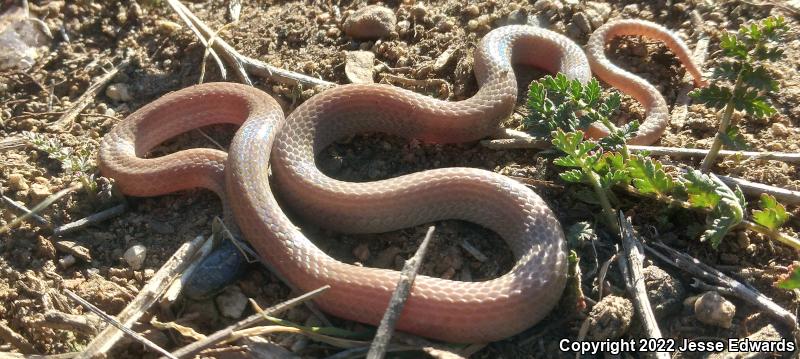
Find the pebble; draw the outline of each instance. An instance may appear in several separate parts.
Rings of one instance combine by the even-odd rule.
[[[73,255],[69,254],[59,259],[59,265],[64,269],[66,269],[70,267],[76,263],[76,259]]]
[[[576,25],[578,29],[582,32],[583,35],[589,34],[592,30],[592,26],[590,21],[586,13],[582,12],[578,12],[573,15],[572,19],[572,23]]]
[[[356,11],[346,19],[343,26],[345,34],[357,39],[377,39],[389,36],[391,33],[395,32],[397,20],[395,14],[391,9],[377,5],[370,5]]]
[[[363,84],[374,83],[373,70],[375,58],[375,54],[369,51],[349,51],[346,53],[345,74],[350,82],[356,84]]]
[[[49,196],[53,194],[50,189],[47,185],[39,183],[35,183],[30,186],[31,191],[30,193],[32,200],[36,202],[41,202]]]
[[[354,248],[352,252],[354,256],[359,262],[364,263],[369,259],[370,255],[370,251],[367,244],[366,243],[362,243],[360,244]]]
[[[595,29],[603,25],[608,19],[611,13],[611,7],[608,3],[600,2],[593,2],[591,1],[586,3],[585,10],[588,19],[591,24],[593,29]]]
[[[128,85],[123,83],[116,83],[109,85],[106,89],[105,94],[111,99],[117,102],[126,102],[132,100],[133,98],[130,93]]]
[[[174,33],[180,30],[181,29],[181,25],[175,22],[167,20],[157,20],[156,23],[158,30],[167,35]]]
[[[633,305],[628,299],[618,296],[610,295],[605,297],[593,307],[589,314],[590,328],[587,337],[591,340],[595,340],[616,339],[621,337],[629,330],[633,315]]]
[[[417,21],[424,21],[425,18],[427,14],[427,9],[424,4],[420,3],[418,3],[411,8],[411,16]]]
[[[123,255],[123,257],[127,264],[134,270],[140,270],[145,260],[147,251],[146,247],[140,244],[137,244],[127,249]]]
[[[436,73],[440,71],[446,66],[454,60],[456,54],[458,49],[458,45],[452,45],[438,56],[433,65],[433,69]]]
[[[478,16],[480,13],[480,9],[477,5],[473,4],[466,6],[463,10],[463,14],[467,16],[472,18]]]
[[[788,136],[792,133],[791,132],[784,124],[780,123],[772,123],[774,124],[770,127],[772,132],[775,137],[783,137]]]
[[[406,20],[402,20],[397,23],[397,30],[400,36],[405,36],[409,32],[411,28],[411,24],[410,22]]]
[[[713,325],[723,328],[730,328],[736,309],[735,305],[723,297],[717,291],[708,291],[697,298],[694,304],[695,317],[701,322],[706,324]]]
[[[247,297],[243,294],[238,286],[228,286],[215,299],[215,301],[221,314],[227,318],[236,319],[241,317],[247,306]]]
[[[8,176],[8,183],[11,190],[18,191],[26,191],[30,188],[23,175],[18,173],[13,173]]]
[[[437,31],[444,33],[451,31],[454,27],[455,26],[454,22],[448,19],[443,19],[437,23],[436,27]]]
[[[91,257],[89,249],[74,242],[70,241],[60,241],[55,243],[56,249],[62,252],[66,253],[71,254],[77,258],[87,262],[91,261]]]

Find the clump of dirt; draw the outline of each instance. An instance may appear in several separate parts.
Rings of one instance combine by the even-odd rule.
[[[713,67],[720,55],[715,52],[721,32],[736,29],[743,21],[785,13],[791,29],[784,48],[788,60],[773,65],[779,74],[782,90],[771,98],[779,112],[767,120],[741,116],[736,119],[748,146],[755,150],[797,152],[800,141],[800,42],[798,22],[780,7],[732,1],[710,5],[693,1],[679,4],[548,0],[529,1],[494,0],[423,2],[412,0],[386,2],[398,21],[393,32],[376,40],[356,40],[344,34],[344,22],[366,2],[244,2],[238,22],[228,23],[228,1],[187,2],[187,6],[240,52],[275,66],[342,84],[348,82],[345,72],[346,51],[368,51],[375,54],[375,80],[453,101],[469,98],[477,91],[472,50],[489,30],[507,24],[538,24],[569,36],[583,46],[590,32],[609,19],[622,17],[652,20],[677,31],[693,45],[695,33],[688,14],[695,9],[702,13],[712,40],[707,67]],[[53,157],[13,139],[28,131],[57,141],[65,148],[95,154],[100,139],[121,119],[161,95],[197,83],[204,72],[204,81],[223,80],[213,58],[203,61],[205,49],[163,0],[106,2],[78,1],[31,1],[31,16],[41,19],[53,36],[50,45],[31,70],[0,72],[0,134],[1,142],[0,190],[3,195],[30,208],[49,195],[78,183],[80,174],[68,170]],[[128,209],[123,215],[60,237],[53,235],[52,227],[79,219],[122,202],[104,191],[74,190],[39,213],[48,224],[28,220],[0,237],[0,323],[24,337],[38,353],[56,354],[80,350],[93,336],[79,331],[61,329],[48,322],[47,312],[82,314],[86,311],[63,295],[62,289],[71,289],[110,314],[117,314],[182,243],[199,235],[209,235],[212,218],[223,215],[220,203],[210,192],[196,190],[155,198],[126,198]],[[430,169],[455,166],[476,167],[528,180],[556,213],[564,228],[580,221],[592,221],[598,207],[581,201],[577,188],[561,183],[547,153],[530,150],[490,150],[476,143],[445,145],[423,143],[380,134],[364,134],[335,142],[318,157],[318,165],[328,176],[347,181],[372,181]],[[794,313],[799,305],[796,294],[772,286],[795,262],[797,253],[758,234],[737,229],[727,236],[717,252],[696,240],[703,224],[703,215],[665,206],[658,202],[620,195],[621,204],[645,238],[664,242],[749,283]],[[497,277],[512,268],[515,259],[499,235],[460,220],[435,223],[438,233],[421,273],[454,280],[477,281]],[[337,259],[366,266],[397,269],[414,253],[428,226],[374,235],[339,234],[304,224],[300,213],[293,216],[315,243]],[[684,83],[684,73],[675,57],[660,43],[626,36],[609,43],[610,59],[654,84],[672,105]],[[576,339],[583,316],[565,304],[537,326],[512,339],[490,344],[474,356],[483,358],[532,356],[571,357],[575,354],[557,352],[560,338]],[[755,308],[735,300],[736,314],[728,330],[699,323],[687,306],[658,322],[666,338],[745,337],[773,320]],[[743,160],[735,157],[720,162],[717,171],[763,183],[800,191],[798,165],[769,160]],[[672,123],[659,144],[678,147],[708,147],[717,127],[716,114],[702,106],[693,104],[684,123]],[[266,269],[254,267],[234,285],[264,308],[292,297],[291,291]],[[181,303],[167,318],[161,313],[152,315],[163,321],[177,318],[201,332],[210,333],[236,320],[221,316],[214,300]],[[597,297],[597,267],[616,253],[611,236],[601,230],[596,245],[578,248],[589,306]],[[227,147],[234,129],[216,126],[183,135],[160,146],[151,155],[161,155],[192,147]],[[70,110],[98,77],[123,62],[127,63],[110,82],[116,88],[99,92],[64,131],[49,126]],[[314,89],[293,87],[254,77],[257,87],[277,96],[287,112],[315,94]],[[333,354],[335,348],[310,345],[294,336],[271,336],[271,340],[308,358]],[[125,250],[138,243],[148,248],[142,270],[131,270],[123,259]],[[644,113],[636,101],[625,95],[618,121],[643,120]],[[136,330],[169,334],[158,341],[172,349],[188,342],[173,332],[153,329],[146,318]],[[521,106],[524,101],[525,85],[543,73],[518,66]],[[286,316],[299,324],[319,325],[307,309],[295,309]],[[613,265],[604,288],[624,297],[618,271]],[[0,226],[6,225],[22,214],[4,203],[0,212]],[[121,345],[114,354],[130,357],[145,355],[140,345]],[[787,232],[800,233],[800,209],[793,204]],[[66,240],[84,248],[88,256],[76,255],[57,245]],[[688,284],[689,277],[657,261],[653,262],[678,280]],[[522,105],[505,126],[517,127],[525,111]],[[333,319],[340,328],[359,330],[365,326]],[[0,352],[19,350],[5,339],[0,339]],[[696,161],[662,158],[670,163],[696,165]],[[93,154],[87,158],[89,168],[96,166]]]

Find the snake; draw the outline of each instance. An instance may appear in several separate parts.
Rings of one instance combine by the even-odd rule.
[[[649,114],[644,122],[641,142],[652,140],[665,127],[661,97],[653,87],[605,61],[602,46],[608,38],[622,34],[641,34],[669,39],[668,44],[683,44],[670,31],[656,25],[628,21],[602,26],[589,42],[590,59],[573,40],[550,30],[524,25],[507,25],[488,32],[474,49],[474,70],[479,90],[471,97],[458,101],[440,100],[386,84],[353,84],[336,86],[313,96],[285,117],[280,107],[270,95],[250,86],[225,82],[195,85],[165,95],[133,112],[104,136],[99,149],[99,166],[102,176],[113,178],[118,189],[125,195],[147,197],[198,187],[213,190],[221,199],[246,240],[271,267],[300,291],[309,291],[328,284],[331,288],[314,301],[325,312],[346,319],[374,325],[379,323],[401,276],[399,271],[358,266],[338,261],[321,250],[288,218],[281,205],[319,226],[342,233],[381,233],[446,219],[457,219],[476,223],[497,233],[507,244],[517,261],[509,271],[496,278],[471,283],[418,275],[395,327],[399,330],[447,342],[476,343],[496,341],[519,333],[545,318],[558,303],[567,281],[567,249],[563,230],[553,211],[535,191],[508,177],[483,169],[453,167],[432,169],[371,182],[347,182],[331,178],[319,170],[314,158],[331,143],[354,134],[380,132],[432,143],[458,143],[478,140],[498,132],[500,124],[512,114],[517,100],[517,82],[512,64],[529,65],[587,83],[593,69],[610,83],[644,102]],[[147,159],[148,152],[167,139],[196,128],[221,123],[239,125],[227,152],[208,148],[195,148]],[[684,63],[692,63],[685,45],[671,47]]]

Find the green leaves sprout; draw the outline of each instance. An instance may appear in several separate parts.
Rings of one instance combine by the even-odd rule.
[[[706,88],[695,90],[690,95],[697,101],[713,108],[722,109],[731,104],[735,109],[757,117],[764,117],[773,115],[776,111],[764,95],[779,90],[778,83],[775,79],[773,73],[766,67],[767,63],[783,59],[783,51],[779,46],[788,27],[782,17],[770,17],[760,22],[742,26],[736,34],[727,33],[723,35],[720,41],[720,48],[726,57],[713,72],[713,76],[716,81]],[[726,82],[735,84],[726,86]]]
[[[758,22],[742,26],[737,33],[726,33],[721,37],[719,45],[724,57],[713,71],[713,82],[708,86],[691,92],[690,96],[697,102],[718,110],[724,110],[720,120],[720,127],[709,152],[704,159],[701,166],[703,172],[709,171],[723,145],[736,149],[746,148],[743,138],[739,135],[738,130],[731,120],[734,110],[743,111],[748,115],[761,118],[773,116],[777,111],[770,103],[767,97],[769,93],[778,91],[779,87],[774,75],[768,67],[768,63],[782,59],[784,54],[780,47],[788,27],[783,17],[770,17]]]
[[[760,210],[753,210],[752,215],[753,221],[760,225],[768,228],[773,231],[774,231],[781,227],[788,219],[788,215],[784,206],[778,202],[774,197],[763,192],[760,198]]]
[[[619,94],[602,98],[598,82],[594,80],[584,84],[576,80],[569,80],[561,73],[554,77],[550,76],[531,84],[528,104],[532,113],[526,118],[525,127],[536,132],[550,131],[553,147],[563,154],[554,160],[554,165],[567,168],[558,175],[566,182],[588,184],[594,191],[578,191],[578,197],[584,202],[602,204],[606,222],[611,227],[616,228],[612,203],[615,199],[612,189],[617,186],[633,188],[640,193],[659,199],[686,198],[690,206],[708,210],[707,226],[699,240],[709,241],[713,248],[718,247],[726,233],[743,221],[746,203],[740,189],[732,190],[714,176],[692,170],[676,179],[665,171],[660,162],[640,154],[629,154],[625,142],[635,134],[636,124],[625,126],[615,126],[610,120],[619,105]],[[611,138],[598,141],[585,138],[583,130],[596,121],[610,129]]]

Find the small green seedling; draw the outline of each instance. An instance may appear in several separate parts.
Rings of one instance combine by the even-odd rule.
[[[63,170],[75,179],[79,180],[86,191],[90,194],[90,198],[94,198],[97,188],[94,176],[96,170],[96,166],[93,160],[94,156],[94,151],[87,146],[82,146],[77,149],[63,145],[58,139],[52,138],[45,135],[26,131],[22,134],[30,144],[38,150],[44,152],[51,158],[60,162]]]
[[[767,63],[783,59],[784,53],[780,47],[785,33],[788,28],[783,17],[769,17],[757,23],[742,26],[736,34],[727,33],[722,36],[720,47],[725,57],[713,73],[713,82],[707,87],[695,90],[689,94],[695,100],[706,105],[723,111],[718,132],[707,155],[702,162],[701,169],[705,174],[709,171],[723,145],[740,148],[745,144],[737,128],[730,123],[734,110],[743,111],[751,116],[760,117],[772,116],[776,111],[765,95],[779,90],[778,84],[773,73],[766,67]]]
[[[788,215],[784,206],[778,202],[773,196],[763,193],[760,198],[760,204],[761,210],[752,210],[752,217],[754,222],[771,230],[774,231],[778,230],[788,219]]]

